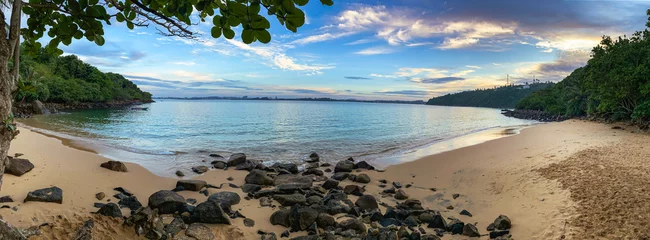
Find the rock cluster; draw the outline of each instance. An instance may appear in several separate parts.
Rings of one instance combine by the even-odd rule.
[[[550,113],[542,111],[528,110],[502,110],[502,114],[509,117],[519,118],[520,119],[535,120],[543,122],[558,122],[566,120],[570,118],[561,115],[557,115]]]

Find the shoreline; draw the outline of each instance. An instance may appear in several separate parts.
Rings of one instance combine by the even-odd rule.
[[[446,217],[455,217],[467,222],[477,223],[478,230],[484,234],[486,225],[503,213],[513,220],[512,234],[515,238],[546,239],[558,238],[574,231],[570,228],[565,229],[566,221],[575,215],[576,204],[570,199],[569,191],[561,188],[558,182],[542,178],[535,170],[560,161],[581,150],[615,144],[632,133],[619,132],[613,135],[609,126],[603,124],[573,120],[563,122],[538,125],[524,129],[518,134],[429,156],[413,161],[387,167],[384,172],[362,171],[371,177],[372,181],[366,185],[367,194],[376,195],[380,201],[391,204],[398,201],[391,198],[382,198],[379,193],[383,190],[377,180],[382,179],[412,184],[406,191],[413,198],[421,200],[424,207],[439,211]],[[213,185],[224,183],[243,184],[247,171],[227,170],[211,170],[197,177],[173,178],[157,176],[138,164],[125,163],[130,171],[126,173],[112,172],[98,166],[109,159],[99,155],[65,146],[62,141],[21,127],[21,133],[12,144],[10,154],[21,153],[37,167],[21,177],[6,175],[0,195],[10,195],[18,202],[7,205],[19,207],[17,211],[7,208],[0,209],[0,213],[9,223],[22,228],[48,223],[52,226],[42,230],[44,238],[68,239],[88,218],[94,219],[98,229],[99,239],[130,239],[137,238],[133,229],[122,226],[121,221],[89,213],[97,210],[92,203],[98,202],[93,196],[99,192],[105,192],[109,196],[113,195],[115,186],[129,189],[143,204],[153,192],[163,189],[172,189],[177,179],[193,179],[204,180]],[[209,225],[213,232],[222,235],[217,238],[258,239],[257,230],[272,231],[279,236],[285,228],[271,225],[268,217],[276,210],[266,207],[260,207],[257,200],[253,199],[234,206],[244,215],[256,222],[255,227],[245,227],[241,218],[233,219],[233,226],[221,225]],[[56,185],[64,190],[63,204],[38,203],[34,202],[20,203],[29,191]],[[178,193],[187,198],[196,198],[201,203],[206,197],[196,192],[183,191]],[[220,190],[210,189],[210,193],[222,191],[232,191],[246,197],[241,189],[227,186]],[[472,213],[473,217],[462,216],[457,213],[464,209]],[[452,199],[451,194],[461,194],[457,199]],[[342,185],[353,183],[347,179]],[[227,177],[233,177],[234,181],[227,181]],[[433,193],[429,188],[438,188]],[[454,210],[447,209],[450,204]]]

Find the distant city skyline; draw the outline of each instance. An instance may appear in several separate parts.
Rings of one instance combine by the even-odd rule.
[[[650,5],[650,1],[565,1],[561,0],[533,1],[500,0],[496,1],[463,0],[459,1],[403,0],[366,0],[336,1],[333,7],[322,6],[319,1],[313,0],[304,8],[308,22],[294,34],[287,30],[271,17],[273,40],[267,45],[256,43],[249,45],[242,43],[238,35],[232,40],[212,39],[210,35],[211,19],[192,28],[203,34],[197,41],[160,36],[154,27],[129,29],[117,22],[105,28],[106,45],[100,47],[86,41],[75,41],[72,45],[62,47],[66,54],[74,54],[103,71],[120,73],[157,97],[195,97],[218,96],[280,97],[284,98],[325,97],[338,99],[387,100],[424,100],[449,93],[506,84],[506,74],[516,83],[532,82],[533,77],[542,81],[559,81],[576,68],[584,65],[588,59],[591,48],[597,45],[603,35],[617,36],[630,35],[636,30],[642,30],[647,19],[646,10]]]

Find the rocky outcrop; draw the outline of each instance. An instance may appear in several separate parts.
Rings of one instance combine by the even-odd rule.
[[[569,117],[554,114],[542,111],[528,110],[502,110],[502,114],[506,116],[521,119],[534,120],[542,122],[555,122],[564,121],[570,118]]]
[[[160,214],[169,214],[174,213],[178,211],[181,211],[184,206],[186,201],[183,197],[176,193],[172,191],[166,190],[161,190],[151,195],[148,200],[148,206],[154,209],[158,209]]]
[[[26,159],[16,158],[8,156],[6,160],[4,173],[6,173],[17,176],[21,176],[30,171],[34,168],[34,166],[30,161]]]
[[[202,189],[206,186],[207,186],[207,182],[202,180],[181,180],[177,181],[176,187],[181,187],[185,190],[192,191],[198,191]]]
[[[46,202],[57,203],[62,204],[63,194],[63,193],[61,189],[55,186],[53,186],[53,187],[41,189],[29,192],[26,197],[24,201],[24,202],[28,202],[32,201],[37,202]]]

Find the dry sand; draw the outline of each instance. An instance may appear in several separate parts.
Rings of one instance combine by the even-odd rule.
[[[573,120],[560,123],[545,124],[525,129],[520,134],[423,158],[416,161],[388,167],[384,173],[368,171],[373,180],[367,187],[369,193],[377,196],[381,189],[377,180],[384,179],[414,186],[404,190],[412,197],[422,200],[424,206],[442,212],[444,216],[455,216],[466,222],[476,223],[481,233],[487,233],[485,227],[500,214],[508,215],[513,221],[512,235],[517,239],[559,239],[562,235],[571,238],[588,231],[583,228],[602,222],[603,209],[586,207],[582,201],[597,194],[610,194],[606,197],[620,199],[612,206],[622,211],[647,215],[648,203],[632,209],[624,209],[625,204],[637,204],[643,199],[648,180],[644,169],[634,169],[638,165],[644,165],[643,153],[650,150],[641,148],[650,139],[647,135],[633,134],[628,131],[612,130],[608,125]],[[11,195],[17,202],[9,206],[18,206],[18,211],[0,208],[0,215],[14,225],[25,228],[47,222],[52,225],[41,228],[44,234],[35,239],[69,239],[86,220],[93,217],[96,223],[95,239],[138,239],[133,229],[121,225],[122,221],[92,214],[96,193],[105,192],[113,202],[114,187],[123,187],[133,192],[144,205],[153,192],[163,189],[172,189],[177,179],[156,176],[137,164],[127,164],[129,173],[114,172],[98,167],[106,159],[93,153],[65,146],[60,139],[49,137],[23,128],[17,139],[12,143],[11,154],[21,153],[37,167],[21,177],[5,175],[0,196]],[[234,226],[210,225],[218,239],[258,239],[257,230],[273,231],[279,235],[285,228],[270,225],[268,218],[274,210],[270,208],[259,208],[259,200],[243,201],[233,208],[241,208],[241,213],[257,222],[254,228],[244,227],[242,218],[234,220]],[[35,202],[21,203],[28,191],[57,185],[64,191],[64,204],[39,203]],[[615,181],[596,181],[606,176],[613,178],[621,170],[634,181],[640,181],[646,185],[620,186],[626,190],[616,192],[615,185],[600,192],[583,191],[594,184],[607,184]],[[232,176],[234,184],[241,185],[247,172],[212,170],[196,178],[214,185],[229,182],[225,179]],[[607,171],[589,171],[585,178],[574,176],[585,165],[593,166],[593,161],[601,161]],[[630,164],[615,158],[616,154],[608,154],[612,149],[635,157],[636,162]],[[206,197],[198,193],[185,191],[181,195],[205,201]],[[240,189],[225,188],[221,190],[210,189],[211,193],[218,191],[233,191],[245,196]],[[457,213],[464,209],[472,213],[473,217],[461,216]],[[394,198],[380,198],[379,200],[393,205]],[[621,236],[617,231],[608,235],[598,234],[592,236]],[[632,229],[643,230],[640,217],[637,225]],[[461,194],[458,199],[451,198],[454,193]],[[626,143],[635,140],[636,148]],[[630,238],[648,235],[629,234]],[[463,239],[457,236],[445,236],[450,239]],[[600,156],[586,161],[582,155],[587,157]],[[606,213],[617,216],[614,209]],[[578,183],[579,187],[571,187],[572,182]],[[601,204],[597,199],[589,204]],[[341,185],[353,184],[346,180]],[[452,205],[454,209],[448,210],[447,205]],[[428,188],[438,188],[435,193]],[[629,202],[624,196],[633,197]],[[629,151],[640,151],[630,155]],[[581,190],[585,193],[576,195]]]

